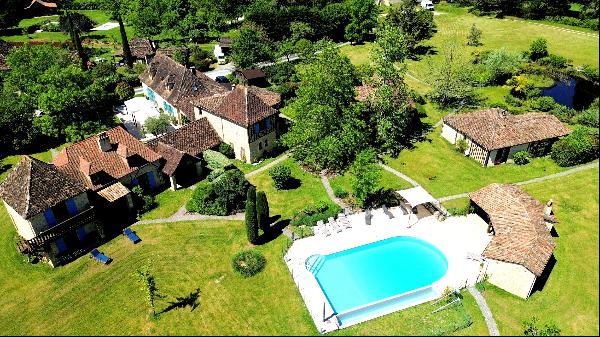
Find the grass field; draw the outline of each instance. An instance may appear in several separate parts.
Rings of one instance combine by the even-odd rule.
[[[156,195],[157,207],[143,214],[140,218],[140,220],[146,220],[166,218],[169,217],[178,211],[181,207],[185,205],[190,198],[194,190],[187,188],[182,188],[175,191],[168,189]]]
[[[529,299],[523,300],[495,287],[488,287],[483,293],[494,315],[503,335],[523,334],[521,322],[536,315],[542,323],[556,323],[561,330],[561,335],[598,335],[599,331],[598,319],[599,311],[598,293],[599,289],[598,266],[599,262],[598,247],[599,223],[598,168],[584,171],[562,178],[524,186],[525,190],[539,200],[554,199],[554,212],[560,222],[555,226],[559,237],[555,237],[556,247],[554,254],[557,261],[542,291],[534,292]]]
[[[381,169],[381,177],[377,185],[377,189],[381,188],[386,189],[390,189],[394,190],[405,189],[413,186],[408,182],[385,170]],[[330,184],[335,191],[336,187],[338,188],[342,188],[346,191],[351,194],[352,193],[351,180],[353,176],[350,172],[346,171],[343,175],[334,176],[329,178]]]
[[[474,191],[493,182],[508,183],[526,180],[562,171],[569,169],[558,166],[550,157],[535,158],[527,165],[519,165],[507,163],[491,167],[482,167],[480,163],[469,157],[466,157],[455,150],[454,146],[441,137],[439,127],[427,135],[426,140],[416,144],[414,149],[402,151],[398,158],[388,158],[386,162],[389,166],[407,175],[415,180],[436,197],[447,196]]]
[[[293,189],[283,190],[275,190],[272,179],[268,174],[268,170],[249,178],[249,182],[256,186],[257,191],[266,191],[269,204],[271,216],[280,215],[282,219],[289,219],[293,216],[294,212],[301,210],[306,205],[322,201],[326,203],[333,204],[326,192],[318,176],[305,171],[300,166],[294,159],[288,158],[278,165],[288,165],[291,169],[292,177],[299,180],[299,187]]]

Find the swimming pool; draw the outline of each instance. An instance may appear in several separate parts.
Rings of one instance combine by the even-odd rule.
[[[418,304],[437,297],[438,293],[431,288],[432,284],[444,276],[448,268],[448,263],[444,254],[432,244],[417,238],[404,236],[390,238],[328,255],[313,255],[307,259],[305,265],[312,272],[340,322],[340,326],[345,326]]]

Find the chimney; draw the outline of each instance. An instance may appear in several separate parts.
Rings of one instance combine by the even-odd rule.
[[[194,75],[196,75],[196,71],[195,66],[190,66],[189,69],[190,73]]]
[[[231,85],[231,91],[234,91],[236,87],[236,84],[234,83],[232,84]]]
[[[98,134],[98,143],[99,147],[102,152],[107,152],[111,150],[112,148],[108,134],[105,132],[101,132],[103,133]]]
[[[550,219],[552,215],[553,214],[552,209],[553,200],[551,198],[547,203],[544,210],[544,218],[546,219]]]
[[[167,82],[166,87],[169,90],[173,90],[174,86],[174,82]]]

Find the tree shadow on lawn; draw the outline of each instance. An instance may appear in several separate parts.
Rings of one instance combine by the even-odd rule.
[[[274,240],[278,237],[283,233],[283,229],[290,224],[290,219],[285,219],[275,222],[277,223],[272,224],[269,230],[258,238],[257,245],[263,245],[268,243]],[[281,215],[277,215],[277,216],[270,218],[270,220],[274,218],[275,220],[280,219]]]
[[[435,48],[434,46],[426,45],[418,45],[411,51],[408,57],[410,59],[416,61],[420,61],[424,55],[434,55],[438,54],[438,52]]]
[[[289,179],[282,190],[293,190],[298,188],[301,187],[302,183],[302,181],[301,180],[294,177],[290,177]]]
[[[200,288],[196,288],[195,290],[186,296],[180,297],[176,297],[175,301],[169,302],[168,306],[157,314],[162,314],[170,311],[174,309],[179,309],[187,307],[190,307],[193,312],[199,305],[198,301],[200,292]]]
[[[12,166],[13,165],[7,164],[3,165],[0,165],[0,174],[1,174],[9,170]]]

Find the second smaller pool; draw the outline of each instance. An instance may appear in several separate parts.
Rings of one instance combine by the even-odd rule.
[[[447,259],[441,251],[428,242],[412,237],[394,237],[325,256],[312,256],[307,259],[307,267],[314,275],[334,311],[338,314],[348,313],[363,308],[373,316],[377,316],[377,312],[373,312],[374,307],[368,308],[370,304],[374,304],[385,311],[383,300],[430,286],[445,275],[448,267]],[[420,300],[425,290],[419,290],[414,295],[408,296],[407,300],[418,295]],[[401,305],[401,298],[393,301],[395,306]],[[427,296],[433,296],[432,291],[428,289]]]

